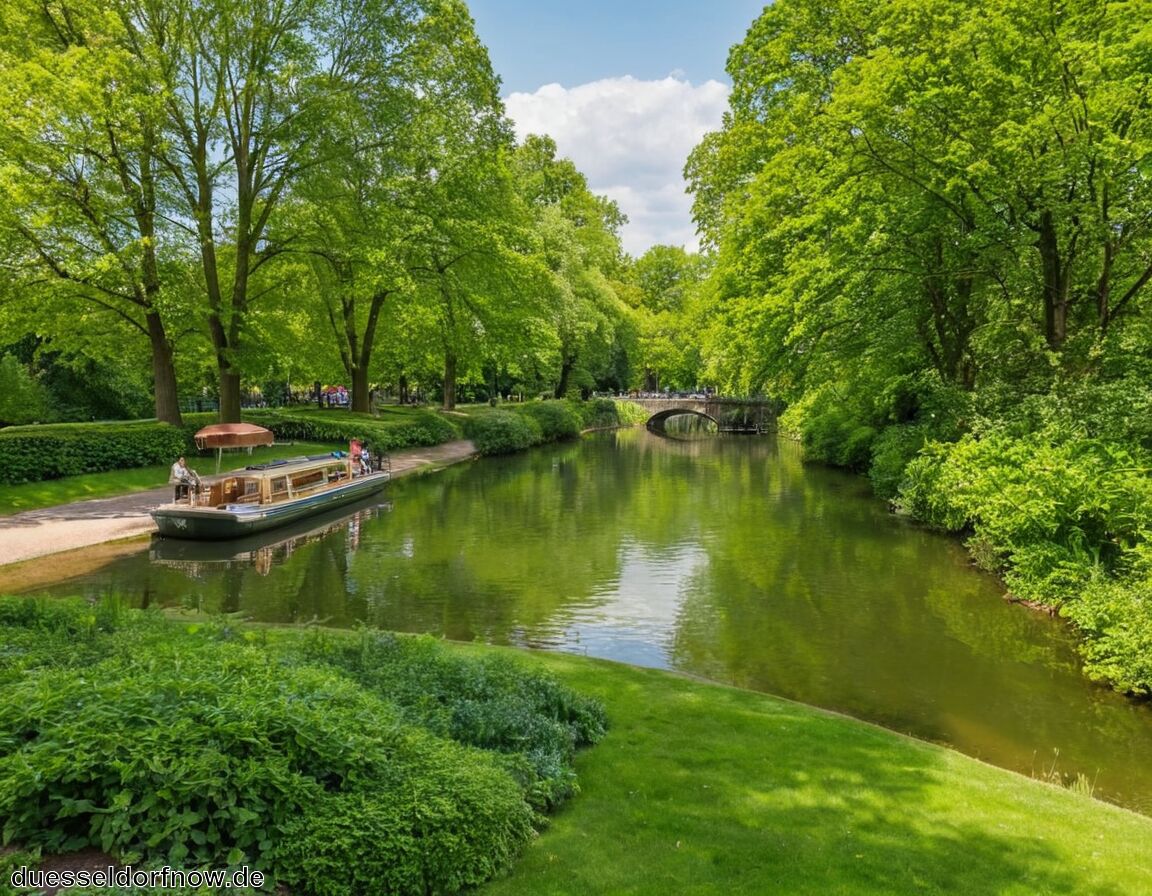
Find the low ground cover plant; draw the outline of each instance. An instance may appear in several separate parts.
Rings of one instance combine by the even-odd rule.
[[[178,624],[157,614],[79,603],[0,598],[0,780],[0,830],[4,843],[49,853],[95,847],[138,866],[257,867],[298,893],[450,893],[479,884],[508,866],[545,820],[541,813],[575,792],[572,755],[604,732],[603,709],[539,675],[505,663],[494,665],[444,654],[433,640],[372,633],[322,635],[240,630],[223,623]]]

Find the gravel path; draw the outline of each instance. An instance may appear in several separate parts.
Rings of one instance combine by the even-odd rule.
[[[59,552],[147,534],[156,530],[148,511],[172,499],[172,486],[166,485],[160,488],[118,497],[90,500],[20,513],[0,518],[0,565],[13,564]],[[425,448],[404,449],[390,454],[392,475],[397,477],[423,468],[457,462],[475,456],[475,449],[471,441],[461,440]]]

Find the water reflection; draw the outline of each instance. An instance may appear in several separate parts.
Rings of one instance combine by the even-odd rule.
[[[491,459],[391,484],[392,505],[369,506],[298,532],[283,530],[270,543],[216,547],[156,542],[149,553],[111,563],[94,574],[48,589],[51,593],[132,594],[139,604],[173,603],[212,612],[238,612],[266,622],[319,620],[344,627],[364,622],[390,629],[578,652],[651,666],[675,669],[848,712],[1027,773],[1083,774],[1107,798],[1152,811],[1152,770],[1140,759],[1152,750],[1152,711],[1088,683],[1080,673],[1072,639],[1062,624],[1004,602],[996,582],[972,570],[960,545],[891,516],[858,478],[803,466],[794,445],[758,437],[660,438],[641,430],[627,430],[510,458]]]
[[[231,566],[252,567],[260,575],[270,575],[274,566],[288,560],[299,548],[346,530],[348,537],[348,550],[354,551],[359,547],[361,526],[365,520],[391,508],[391,502],[381,502],[349,513],[347,507],[267,532],[227,541],[194,541],[154,536],[149,549],[149,559],[153,564],[179,569],[192,578],[203,578],[222,568]]]

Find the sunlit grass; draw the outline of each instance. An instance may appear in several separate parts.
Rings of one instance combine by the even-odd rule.
[[[103,472],[17,485],[0,485],[0,516],[89,499],[102,498],[145,491],[167,485],[170,469],[168,464],[123,470]],[[324,453],[347,446],[298,442],[300,443],[254,448],[251,455],[245,450],[224,453],[221,459],[221,471],[241,468],[249,464],[309,454]],[[189,465],[203,476],[216,471],[216,455],[206,455],[200,457],[188,456]]]
[[[539,661],[557,672],[567,685],[606,702],[611,726],[606,739],[578,759],[581,792],[530,847],[508,877],[482,888],[483,896],[570,894],[718,894],[797,894],[861,896],[880,894],[1116,894],[1152,893],[1152,820],[882,729],[759,694],[583,658],[541,654]]]

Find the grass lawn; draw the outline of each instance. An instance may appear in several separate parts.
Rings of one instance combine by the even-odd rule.
[[[483,896],[566,894],[718,894],[811,894],[820,896],[892,894],[1133,896],[1152,893],[1152,819],[980,763],[952,751],[916,741],[868,725],[759,694],[587,659],[542,653],[537,659],[573,688],[605,701],[611,726],[606,739],[577,759],[582,791],[527,850],[510,876],[481,888]]]
[[[109,497],[145,491],[167,485],[171,465],[161,465],[97,473],[17,485],[0,485],[0,516],[84,500]],[[241,468],[249,464],[309,454],[323,453],[348,446],[342,445],[298,442],[294,444],[254,448],[251,456],[245,451],[224,453],[220,471]],[[188,464],[202,476],[215,473],[216,458],[214,454],[198,457],[189,455]]]

